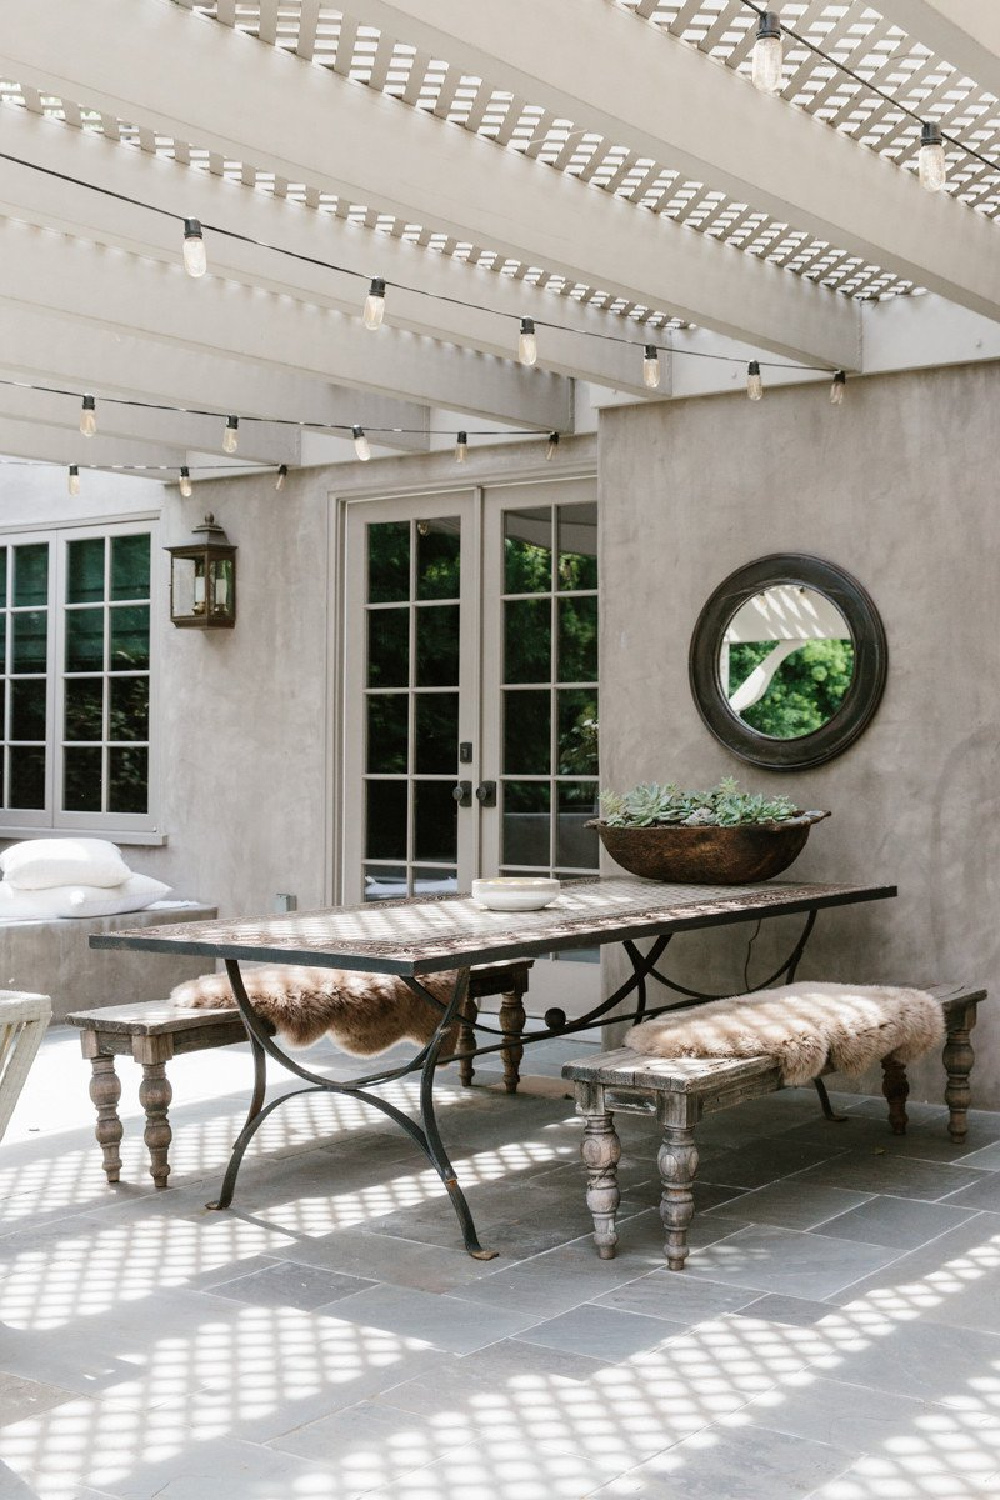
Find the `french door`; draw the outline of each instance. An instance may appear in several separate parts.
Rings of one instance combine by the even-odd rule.
[[[569,880],[595,872],[599,858],[596,835],[584,825],[598,810],[598,579],[596,507],[593,480],[572,479],[349,504],[346,517],[345,701],[342,892],[346,901],[467,890],[473,877],[498,873],[553,874]],[[536,965],[531,999],[574,1010],[597,990],[597,966],[563,962]]]

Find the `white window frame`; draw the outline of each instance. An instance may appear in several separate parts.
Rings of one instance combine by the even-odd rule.
[[[160,759],[159,655],[161,594],[160,570],[154,564],[159,547],[159,512],[145,512],[71,525],[50,524],[39,529],[0,529],[0,546],[9,548],[41,543],[49,546],[46,694],[46,770],[45,809],[0,809],[0,840],[26,836],[64,835],[71,832],[97,834],[128,844],[163,844],[158,822]],[[150,705],[147,813],[143,814],[62,811],[59,805],[63,780],[64,660],[66,625],[66,592],[68,543],[75,541],[145,533],[150,535]],[[113,674],[105,670],[102,675],[106,682]]]

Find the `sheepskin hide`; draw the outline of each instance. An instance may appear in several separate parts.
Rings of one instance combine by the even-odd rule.
[[[834,1070],[857,1076],[888,1055],[905,1064],[943,1042],[944,1022],[940,1004],[931,996],[914,989],[811,982],[800,982],[747,996],[711,1002],[672,1017],[669,1013],[635,1026],[625,1042],[642,1054],[664,1058],[745,1058],[767,1056],[778,1062],[785,1085],[798,1085],[818,1076],[829,1062]]]
[[[295,1046],[307,1046],[328,1032],[343,1051],[363,1057],[381,1052],[403,1039],[423,1044],[430,1040],[440,1019],[440,1012],[411,990],[404,980],[395,976],[342,971],[326,968],[275,966],[241,970],[246,993],[255,1010]],[[171,1000],[185,1007],[207,1009],[234,1009],[236,1004],[226,974],[210,974],[179,985],[171,993]],[[422,975],[420,982],[443,1004],[451,998],[455,974]],[[445,1052],[453,1050],[453,1037],[446,1039]]]

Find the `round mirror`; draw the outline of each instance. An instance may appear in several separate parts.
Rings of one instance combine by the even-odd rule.
[[[883,626],[873,602],[858,580],[829,562],[803,554],[783,554],[756,560],[725,579],[703,608],[692,639],[689,665],[693,697],[707,726],[732,752],[757,765],[786,769],[816,765],[843,751],[863,730],[877,708],[884,687],[887,653]]]

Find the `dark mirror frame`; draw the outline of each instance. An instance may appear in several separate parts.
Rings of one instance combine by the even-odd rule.
[[[784,770],[803,769],[819,765],[842,753],[859,737],[874,716],[883,695],[888,661],[886,633],[874,601],[860,582],[841,567],[810,554],[778,553],[757,559],[737,569],[717,587],[701,611],[692,636],[689,655],[689,673],[692,695],[703,721],[715,738],[741,759],[762,768]],[[855,651],[854,674],[839,710],[826,724],[811,734],[792,739],[775,739],[755,731],[732,711],[722,687],[719,663],[725,631],[738,609],[754,595],[778,584],[804,585],[824,595],[839,609],[849,628]]]

